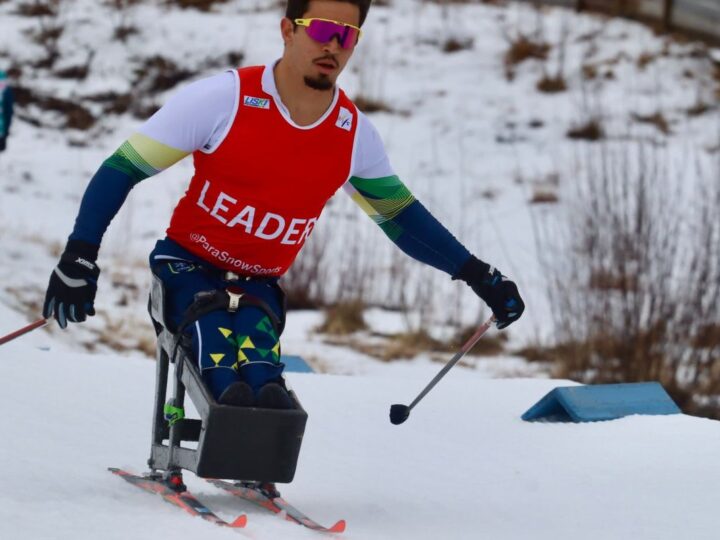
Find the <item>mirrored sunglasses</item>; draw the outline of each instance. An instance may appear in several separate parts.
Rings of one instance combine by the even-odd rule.
[[[328,43],[336,38],[343,49],[350,49],[356,45],[362,33],[359,27],[331,20],[319,18],[303,18],[293,20],[295,24],[306,28],[307,35],[312,39],[323,44]]]

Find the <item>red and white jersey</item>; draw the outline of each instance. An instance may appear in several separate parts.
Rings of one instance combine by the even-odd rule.
[[[193,152],[195,174],[186,193],[175,210],[166,235],[186,249],[216,266],[243,275],[282,275],[290,266],[310,234],[327,201],[354,174],[353,162],[357,141],[359,114],[351,100],[340,90],[336,90],[332,104],[317,122],[309,126],[299,126],[293,123],[277,98],[271,65],[237,69],[240,91],[234,103],[234,114],[216,148],[203,147]]]

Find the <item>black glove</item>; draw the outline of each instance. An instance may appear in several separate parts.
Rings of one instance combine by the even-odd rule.
[[[466,282],[473,290],[491,309],[495,315],[497,328],[502,329],[508,326],[520,318],[525,308],[524,302],[520,296],[516,285],[495,268],[473,256],[471,256],[453,279],[460,279]]]
[[[94,301],[97,288],[97,281],[100,271],[99,267],[95,263],[98,252],[98,246],[79,240],[69,240],[57,266],[51,275],[43,308],[43,316],[47,319],[54,316],[58,322],[61,328],[66,328],[68,320],[72,322],[81,322],[86,320],[86,316],[95,316]]]

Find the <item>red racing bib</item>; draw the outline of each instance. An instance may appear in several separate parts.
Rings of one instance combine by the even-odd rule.
[[[341,89],[331,111],[320,123],[310,128],[300,128],[290,123],[281,113],[272,96],[263,91],[262,78],[265,66],[239,68],[240,93],[237,112],[230,129],[220,146],[213,153],[193,152],[195,174],[184,196],[175,209],[166,235],[186,249],[216,266],[243,275],[280,276],[286,272],[311,233],[327,201],[349,178],[358,119],[355,106]]]

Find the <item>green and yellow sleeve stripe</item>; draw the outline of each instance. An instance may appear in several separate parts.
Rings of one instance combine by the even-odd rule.
[[[115,153],[104,162],[104,166],[117,170],[130,176],[135,184],[166,169],[186,157],[189,153],[166,145],[137,132],[121,145]]]
[[[394,239],[402,233],[402,229],[393,221],[400,213],[414,202],[415,198],[409,190],[396,175],[372,179],[365,179],[357,177],[351,177],[346,188],[354,202],[360,206],[363,210],[375,223],[379,225],[390,238]]]

